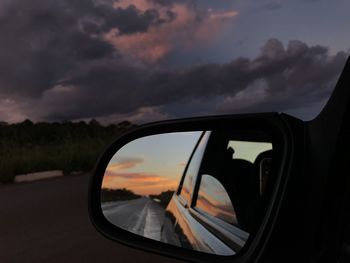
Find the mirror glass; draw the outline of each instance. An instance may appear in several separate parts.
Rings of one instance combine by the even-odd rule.
[[[109,222],[123,229],[144,237],[177,246],[212,254],[223,255],[234,255],[244,246],[250,234],[260,223],[258,219],[266,207],[265,197],[267,186],[271,180],[272,144],[269,136],[253,131],[226,132],[220,131],[199,131],[161,134],[140,138],[127,144],[118,151],[109,162],[104,175],[101,192],[101,206],[104,215]]]

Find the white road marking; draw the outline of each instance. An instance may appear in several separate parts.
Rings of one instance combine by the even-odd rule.
[[[145,219],[145,223],[143,236],[151,239],[158,240],[158,242],[161,238],[161,229],[163,222],[162,222],[164,214],[160,212],[155,209],[150,207],[152,205],[148,205],[147,213]]]
[[[149,205],[149,201],[148,201],[140,213],[139,213],[137,222],[136,223],[132,229],[130,229],[130,231],[136,234],[143,235],[142,232],[142,224],[145,220],[147,210]]]

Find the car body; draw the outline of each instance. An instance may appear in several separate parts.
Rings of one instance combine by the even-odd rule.
[[[258,212],[260,198],[263,193],[263,185],[267,177],[272,154],[270,150],[259,153],[253,162],[237,158],[232,158],[235,153],[228,140],[224,135],[213,132],[204,132],[198,142],[185,169],[182,179],[166,210],[167,217],[163,227],[162,241],[183,247],[209,253],[223,255],[232,255],[238,252],[247,241],[256,216],[246,209],[241,209],[248,206]],[[221,139],[223,146],[222,151],[215,149],[216,159],[221,151],[220,160],[224,160],[227,156],[229,160],[220,162],[220,168],[208,167],[208,163],[215,166],[211,161],[212,156],[207,146]],[[246,193],[244,201],[242,195],[237,193],[238,189],[230,187],[235,179],[234,184],[238,185],[243,188]],[[225,170],[231,170],[232,177],[228,183],[220,174]],[[202,173],[211,169],[211,174]],[[251,181],[246,180],[247,175],[251,177]],[[236,182],[245,177],[245,181]],[[206,163],[202,163],[204,158]]]

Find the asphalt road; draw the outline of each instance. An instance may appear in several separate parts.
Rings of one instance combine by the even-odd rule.
[[[144,197],[133,200],[109,203],[102,205],[103,212],[106,218],[112,223],[117,226],[134,233],[142,236],[156,240],[160,240],[161,236],[161,228],[163,224],[165,211],[162,207],[151,199],[147,197]]]
[[[106,239],[97,232],[90,223],[87,210],[87,197],[88,175],[76,175],[72,176],[27,183],[0,186],[0,262],[102,262],[160,262],[179,263],[179,261],[133,249]]]

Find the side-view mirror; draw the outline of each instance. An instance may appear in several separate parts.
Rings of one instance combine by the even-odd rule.
[[[293,129],[301,129],[302,122],[283,114],[267,113],[188,119],[162,122],[141,126],[126,133],[109,146],[98,162],[91,180],[89,192],[89,210],[91,219],[96,229],[108,238],[131,246],[181,259],[200,262],[257,257],[257,252],[268,240],[270,228],[278,213],[279,204],[284,192],[284,187],[289,175],[289,163],[293,157]]]

